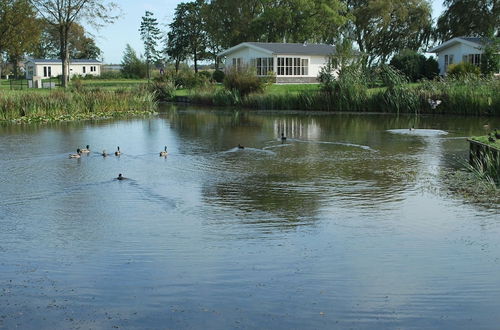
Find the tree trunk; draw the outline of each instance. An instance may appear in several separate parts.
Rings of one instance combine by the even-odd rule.
[[[176,58],[175,63],[175,70],[176,74],[178,73],[180,64],[180,60],[177,60]]]
[[[61,81],[62,87],[66,88],[68,86],[69,76],[69,50],[68,39],[69,27],[62,24],[59,26],[60,42],[60,55],[62,67],[62,77]]]
[[[195,73],[198,73],[198,69],[197,60],[198,62],[197,56],[197,52],[195,51],[193,55],[194,55],[193,59],[194,61],[194,65]]]

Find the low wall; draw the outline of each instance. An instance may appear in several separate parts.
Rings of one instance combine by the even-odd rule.
[[[276,83],[281,84],[288,84],[286,83],[295,84],[300,84],[315,83],[319,83],[318,79],[315,77],[283,77],[277,76],[276,79]]]

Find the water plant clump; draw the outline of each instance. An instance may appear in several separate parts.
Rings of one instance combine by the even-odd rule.
[[[16,120],[21,122],[71,120],[99,118],[106,117],[114,117],[126,114],[151,113],[155,112],[157,108],[155,94],[142,87],[130,89],[117,91],[97,89],[84,89],[68,91],[57,90],[44,93],[36,93],[32,91],[18,91],[0,94],[0,120]]]

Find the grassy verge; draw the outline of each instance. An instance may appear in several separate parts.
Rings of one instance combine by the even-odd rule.
[[[104,118],[152,113],[156,111],[157,105],[154,94],[143,88],[107,90],[98,89],[66,90],[43,90],[43,92],[35,92],[31,90],[0,92],[0,120],[7,121],[29,122],[36,121],[52,121],[71,120]]]

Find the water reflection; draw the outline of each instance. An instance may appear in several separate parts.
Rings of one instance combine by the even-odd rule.
[[[371,328],[494,328],[498,323],[500,258],[498,209],[485,210],[474,204],[464,205],[452,195],[438,193],[429,187],[443,188],[437,172],[458,158],[467,159],[467,145],[463,136],[482,134],[483,120],[477,118],[261,112],[198,109],[191,107],[176,107],[151,118],[111,121],[24,125],[0,124],[0,228],[0,327],[43,328],[237,328]],[[406,131],[411,128],[447,131],[447,135],[392,134],[390,130]],[[77,160],[67,158],[68,153],[89,143],[93,152]],[[124,154],[102,158],[100,150],[113,151],[119,145]],[[170,154],[164,159],[157,154],[166,145]],[[120,182],[113,179],[120,173],[132,179]],[[287,136],[286,144],[281,142],[281,132]]]

